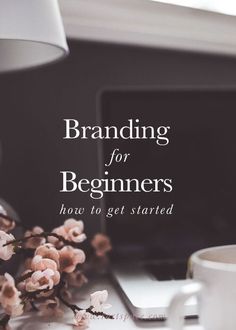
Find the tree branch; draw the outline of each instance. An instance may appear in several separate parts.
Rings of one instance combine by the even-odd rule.
[[[75,315],[76,311],[80,311],[84,309],[82,308],[81,308],[74,304],[72,304],[65,300],[62,296],[59,289],[57,295],[58,299],[66,306],[71,309],[74,313]],[[93,306],[90,306],[90,307],[86,309],[86,312],[91,314],[95,316],[101,316],[107,319],[114,319],[113,315],[111,315],[101,312],[97,312],[93,311]]]
[[[7,246],[11,244],[23,243],[32,238],[35,238],[42,237],[47,239],[49,236],[57,238],[60,241],[67,245],[70,245],[74,247],[78,247],[79,245],[80,244],[72,241],[67,240],[62,236],[55,233],[49,232],[41,232],[43,233],[36,234],[32,234],[32,235],[10,241],[4,244],[3,247]]]

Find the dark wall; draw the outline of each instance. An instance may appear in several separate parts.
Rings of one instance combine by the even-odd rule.
[[[67,60],[50,66],[22,73],[0,75],[1,106],[0,135],[3,151],[3,157],[0,169],[0,195],[12,204],[18,211],[22,219],[27,225],[36,224],[43,224],[49,228],[61,222],[64,217],[58,215],[62,201],[69,206],[90,206],[94,203],[87,194],[79,193],[63,194],[59,192],[61,184],[60,170],[73,170],[79,173],[81,177],[98,178],[97,146],[95,141],[66,141],[62,139],[64,128],[62,118],[76,118],[85,125],[94,125],[96,121],[95,111],[96,105],[96,93],[105,86],[143,85],[148,86],[189,85],[230,85],[236,86],[236,59],[224,58],[156,50],[74,41],[70,41],[71,53]],[[99,218],[87,215],[82,217],[90,231],[99,229]]]

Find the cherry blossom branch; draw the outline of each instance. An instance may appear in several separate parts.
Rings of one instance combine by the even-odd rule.
[[[11,244],[23,243],[32,238],[37,238],[41,237],[46,239],[49,237],[54,237],[61,241],[62,242],[67,245],[70,245],[74,247],[78,247],[78,243],[71,241],[70,241],[66,239],[62,236],[55,233],[49,232],[44,232],[37,234],[33,234],[29,236],[27,236],[23,238],[13,240],[8,242],[3,245],[3,247],[7,246]]]
[[[19,253],[23,254],[25,258],[40,255],[39,262],[35,259],[35,263],[27,264],[30,268],[14,280],[10,274],[6,273],[4,276],[4,282],[13,290],[4,290],[0,289],[1,299],[2,303],[6,298],[10,303],[5,310],[5,314],[0,315],[0,330],[8,328],[8,323],[10,319],[11,315],[22,315],[28,305],[31,305],[32,310],[40,310],[41,303],[44,309],[48,304],[50,308],[59,308],[59,302],[69,308],[74,313],[76,325],[87,321],[85,312],[98,317],[102,317],[106,319],[114,319],[114,316],[104,313],[103,310],[98,308],[99,304],[105,308],[105,302],[108,296],[108,290],[98,291],[91,294],[91,299],[90,306],[86,309],[70,303],[69,294],[67,290],[70,278],[66,278],[70,269],[66,267],[73,266],[71,285],[76,280],[77,276],[81,276],[81,272],[77,274],[77,270],[85,260],[85,255],[82,246],[82,250],[72,249],[82,245],[77,241],[83,241],[86,237],[83,231],[84,225],[82,220],[67,219],[62,226],[56,228],[51,232],[44,231],[41,227],[34,228],[26,233],[24,238],[16,238],[9,232],[18,224],[7,215],[0,213],[1,236],[0,249],[0,255],[2,260],[8,260],[15,253]],[[102,257],[112,248],[109,239],[101,234],[97,234],[91,243],[97,256]],[[50,305],[51,301],[48,299],[55,299],[55,304]],[[54,245],[45,243],[54,241]],[[10,296],[12,291],[15,296]],[[51,236],[55,240],[49,240]],[[57,285],[50,285],[57,282]],[[17,285],[22,282],[23,285]],[[83,282],[83,277],[80,281]],[[63,245],[65,246],[60,250]],[[29,291],[36,289],[35,291]],[[58,247],[59,242],[61,243]]]
[[[83,310],[83,308],[81,308],[74,304],[72,304],[65,300],[62,296],[60,291],[64,285],[64,281],[60,283],[59,282],[58,286],[54,287],[55,288],[53,289],[57,291],[56,295],[60,301],[74,312]],[[41,293],[45,293],[51,290],[52,289],[47,288],[47,289],[32,291],[34,292],[27,292],[20,297],[24,300],[27,299],[29,300],[34,299],[37,295]],[[114,319],[113,315],[110,315],[103,312],[99,312],[93,311],[93,306],[88,307],[90,308],[85,309],[87,313],[89,313],[95,316],[101,316],[105,318],[106,319]],[[29,273],[25,275],[25,276],[29,274]]]
[[[74,313],[75,315],[76,311],[79,311],[84,310],[83,308],[81,308],[74,304],[72,304],[65,300],[62,296],[59,289],[57,295],[58,299],[66,306],[71,309]],[[90,308],[85,309],[85,311],[95,316],[101,316],[107,319],[114,319],[113,315],[105,314],[107,313],[93,311],[93,306],[88,307]]]

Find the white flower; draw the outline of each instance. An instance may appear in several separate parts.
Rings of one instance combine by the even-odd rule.
[[[83,233],[82,233],[80,228],[78,227],[77,227],[70,229],[68,232],[68,238],[69,240],[74,242],[77,243],[82,243],[85,239],[86,241],[86,235]]]
[[[111,307],[111,305],[105,303],[108,297],[108,293],[107,290],[102,290],[104,291],[97,291],[91,294],[90,297],[91,304],[95,312],[101,312],[105,309],[107,309]]]
[[[86,235],[83,233],[84,229],[84,225],[83,221],[79,220],[78,221],[72,218],[68,219],[64,222],[64,227],[67,237],[67,239],[74,242],[79,243],[83,242],[86,239]]]
[[[3,231],[0,231],[0,259],[5,260],[9,260],[12,256],[14,253],[14,246],[11,244],[4,246],[7,243],[14,240],[15,239],[13,235],[12,234],[8,234]]]
[[[89,323],[88,313],[86,313],[86,310],[80,310],[82,311],[77,311],[75,315],[75,325],[74,327],[78,329],[82,330],[87,328]]]
[[[32,274],[30,278],[26,283],[26,291],[32,292],[32,291],[48,289],[52,289],[54,285],[58,284],[60,277],[59,272],[49,268],[42,271],[40,270],[36,271]]]
[[[64,246],[60,251],[59,249],[60,260],[59,258],[60,267],[60,271],[63,272],[70,273],[74,271],[75,271],[77,265],[85,262],[85,255],[84,251],[80,249],[76,249],[70,246]]]
[[[5,274],[5,275],[1,277],[1,285],[0,298],[0,302],[6,313],[13,316],[17,316],[22,314],[23,312],[23,306],[22,302],[20,298],[21,292],[17,290],[14,279],[13,278],[10,274],[6,273]]]

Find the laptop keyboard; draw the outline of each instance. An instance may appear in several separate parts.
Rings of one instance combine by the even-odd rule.
[[[171,280],[175,280],[186,279],[187,267],[186,261],[176,261],[174,262],[169,262],[153,263],[146,265],[147,270],[156,277],[157,280],[162,281]]]

